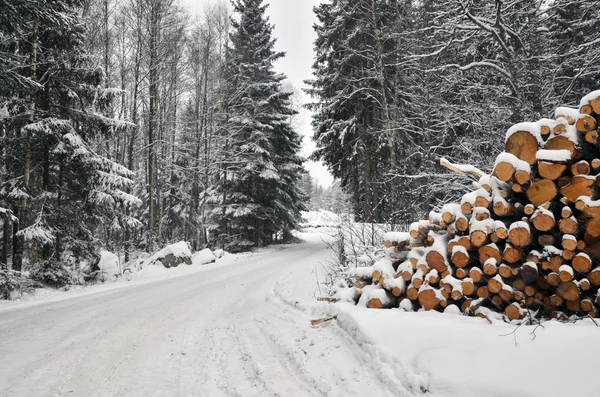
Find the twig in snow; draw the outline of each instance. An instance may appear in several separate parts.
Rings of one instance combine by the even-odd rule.
[[[337,319],[337,315],[333,316],[332,316],[314,320],[311,320],[311,325],[314,326],[327,322],[332,320]]]
[[[339,298],[325,297],[320,297],[316,299],[318,300],[316,301],[320,301],[334,303],[339,302],[340,300]]]

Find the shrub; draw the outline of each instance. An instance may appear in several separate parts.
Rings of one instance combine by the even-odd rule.
[[[31,279],[47,286],[58,289],[73,284],[75,280],[70,269],[63,265],[54,261],[47,260],[40,263],[31,273]]]

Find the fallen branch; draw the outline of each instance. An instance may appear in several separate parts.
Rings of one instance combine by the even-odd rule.
[[[339,298],[325,297],[321,297],[317,298],[317,301],[325,302],[329,302],[334,303],[338,302],[341,300]]]
[[[321,324],[332,320],[337,319],[337,316],[329,316],[331,317],[320,318],[322,319],[311,320],[311,325],[314,326],[319,325]]]
[[[449,169],[451,171],[461,174],[471,176],[478,180],[486,174],[482,171],[475,167],[471,165],[458,164],[454,164],[444,158],[440,158],[440,165],[445,168]]]

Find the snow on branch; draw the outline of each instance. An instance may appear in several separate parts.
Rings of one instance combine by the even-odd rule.
[[[460,164],[454,164],[444,158],[440,158],[440,164],[441,166],[450,170],[457,173],[471,176],[478,180],[487,174],[472,165]]]

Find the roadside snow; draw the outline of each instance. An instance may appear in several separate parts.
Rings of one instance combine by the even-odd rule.
[[[191,260],[192,258],[192,265],[203,265],[211,263],[216,261],[217,257],[210,249],[207,248],[193,254]]]
[[[120,263],[120,258],[115,254],[111,252],[107,251],[100,251],[100,260],[98,264],[98,268],[102,273],[102,279],[108,278],[109,279],[118,276],[122,274]]]
[[[339,307],[338,324],[350,334],[375,361],[394,363],[393,368],[406,385],[427,390],[427,395],[449,397],[517,397],[590,396],[597,395],[597,386],[593,380],[598,374],[597,359],[600,355],[600,329],[590,321],[584,321],[574,324],[564,324],[554,321],[544,323],[543,327],[513,325],[496,321],[492,326],[485,319],[430,312],[409,313],[398,310],[376,310],[357,307],[342,303]],[[559,368],[560,376],[553,377],[552,365]]]

